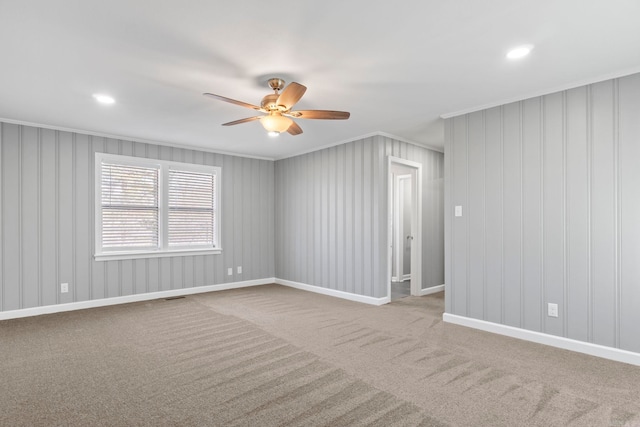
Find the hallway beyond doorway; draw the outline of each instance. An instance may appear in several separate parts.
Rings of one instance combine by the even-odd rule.
[[[394,301],[398,299],[403,298],[411,294],[411,280],[407,280],[402,282],[391,282],[391,301]]]

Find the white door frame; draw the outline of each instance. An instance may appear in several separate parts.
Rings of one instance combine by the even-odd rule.
[[[411,295],[420,295],[422,286],[422,176],[422,164],[417,162],[407,160],[393,156],[388,156],[387,168],[388,180],[388,259],[387,295],[390,301],[391,297],[392,255],[393,223],[393,199],[392,195],[393,187],[393,175],[391,171],[391,167],[393,163],[403,165],[415,169],[415,182],[412,182],[412,198],[411,221],[412,233],[414,237],[411,244]]]

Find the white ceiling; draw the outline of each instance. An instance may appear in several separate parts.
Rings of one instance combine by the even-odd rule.
[[[443,147],[443,129],[441,115],[523,98],[640,71],[640,1],[636,0],[426,0],[385,1],[357,0],[291,1],[271,0],[202,1],[114,0],[102,1],[0,0],[0,118],[55,127],[269,158],[281,158],[377,132],[388,133],[416,143]],[[258,121],[226,128],[221,123],[254,115],[251,110],[203,97],[205,91],[256,104],[270,91],[265,82],[274,75],[309,87],[297,109],[332,109],[352,112],[349,121],[297,120],[305,132],[299,136],[268,137]],[[536,46],[531,55],[518,63],[504,59],[507,49],[525,42]],[[110,107],[97,104],[90,96],[98,91],[110,94],[118,101]]]

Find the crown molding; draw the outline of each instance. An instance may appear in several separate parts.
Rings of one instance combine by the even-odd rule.
[[[382,136],[394,139],[406,143],[437,152],[444,153],[444,148],[435,147],[431,145],[408,140],[404,138],[395,135],[380,131],[373,132],[347,139],[302,151],[289,155],[276,158],[276,160],[281,160],[311,153],[341,145],[377,136]]]
[[[57,131],[82,134],[92,136],[149,144],[196,151],[253,159],[273,161],[277,159],[270,157],[256,156],[225,151],[208,149],[201,147],[169,142],[162,142],[132,137],[93,131],[89,130],[64,127],[24,121],[0,117],[0,122],[24,126],[28,126]]]
[[[453,112],[442,114],[439,118],[446,119],[488,109],[512,103],[568,90],[605,81],[619,78],[638,73],[640,72],[640,66],[621,71],[607,74],[594,78],[586,79],[569,83],[550,89],[533,92],[519,97],[509,98],[494,102],[464,109]]]

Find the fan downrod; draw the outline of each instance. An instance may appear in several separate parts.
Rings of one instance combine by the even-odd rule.
[[[261,108],[270,112],[282,112],[286,108],[277,106],[277,101],[279,97],[279,91],[283,89],[286,83],[283,79],[277,78],[272,78],[268,80],[268,84],[276,93],[266,95],[261,102]]]

